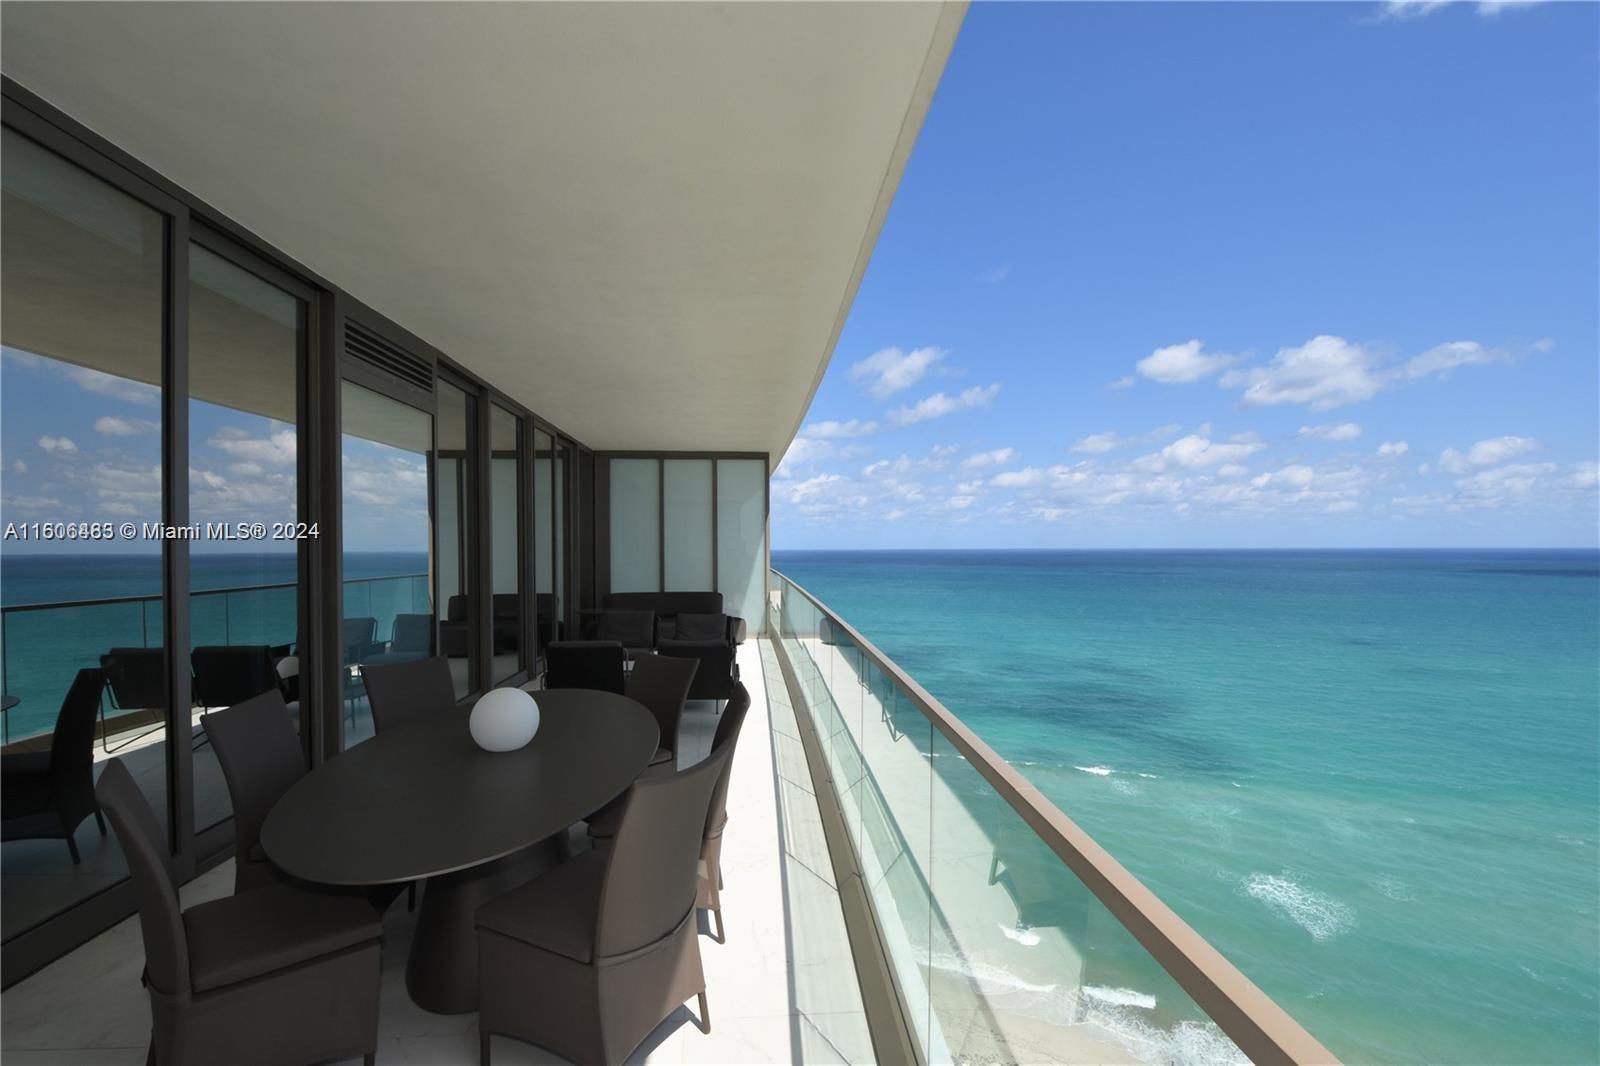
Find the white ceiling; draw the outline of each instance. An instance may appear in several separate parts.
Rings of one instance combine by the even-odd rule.
[[[834,345],[964,13],[964,3],[486,3],[7,3],[0,5],[0,66],[10,77],[597,449],[749,450],[781,455],[798,426]]]

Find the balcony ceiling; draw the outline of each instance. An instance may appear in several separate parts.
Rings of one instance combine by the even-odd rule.
[[[300,262],[383,313],[589,445],[601,449],[785,451],[825,369],[965,10],[963,3],[665,4],[191,4],[6,2],[3,7],[3,72]]]

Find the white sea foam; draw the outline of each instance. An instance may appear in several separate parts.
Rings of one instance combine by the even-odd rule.
[[[1111,768],[1103,766],[1075,766],[1074,768],[1081,772],[1098,776],[1111,776],[1114,772]]]
[[[1115,1006],[1137,1007],[1149,1010],[1155,1009],[1157,1003],[1156,996],[1125,988],[1113,988],[1085,985],[1081,990],[1084,996],[1099,1002]]]
[[[1041,941],[1040,935],[1031,927],[1013,928],[1000,923],[999,928],[1003,935],[1023,946],[1028,947],[1037,946]]]
[[[1354,923],[1354,912],[1345,904],[1324,894],[1308,889],[1286,876],[1253,873],[1244,881],[1244,890],[1251,896],[1304,929],[1317,941],[1326,941],[1346,931]]]

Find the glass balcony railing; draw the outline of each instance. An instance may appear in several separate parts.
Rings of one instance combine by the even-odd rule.
[[[825,606],[783,575],[772,572],[769,630],[831,783],[913,1056],[924,1062],[1333,1063],[1333,1056],[925,690]]]
[[[158,648],[164,635],[161,596],[132,596],[76,601],[11,605],[0,608],[0,690],[20,701],[4,715],[0,736],[6,744],[51,732],[62,697],[79,669],[98,665],[110,648]],[[193,591],[190,603],[192,645],[293,645],[296,640],[297,585],[285,583]],[[390,640],[395,616],[430,611],[427,574],[347,579],[343,584],[345,616],[375,618],[377,642]],[[116,731],[114,717],[107,724],[108,731]]]

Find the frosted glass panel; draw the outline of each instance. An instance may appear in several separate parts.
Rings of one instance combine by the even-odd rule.
[[[723,593],[726,612],[744,619],[751,635],[761,631],[766,612],[764,606],[767,561],[766,534],[766,463],[758,459],[726,459],[717,461],[717,564],[719,591]]]
[[[663,465],[665,548],[665,590],[670,591],[706,591],[713,587],[712,529],[713,525],[712,475],[713,465],[710,459],[666,460]]]
[[[610,592],[658,591],[660,587],[659,526],[660,510],[659,462],[653,459],[614,459],[609,462],[610,484]]]

